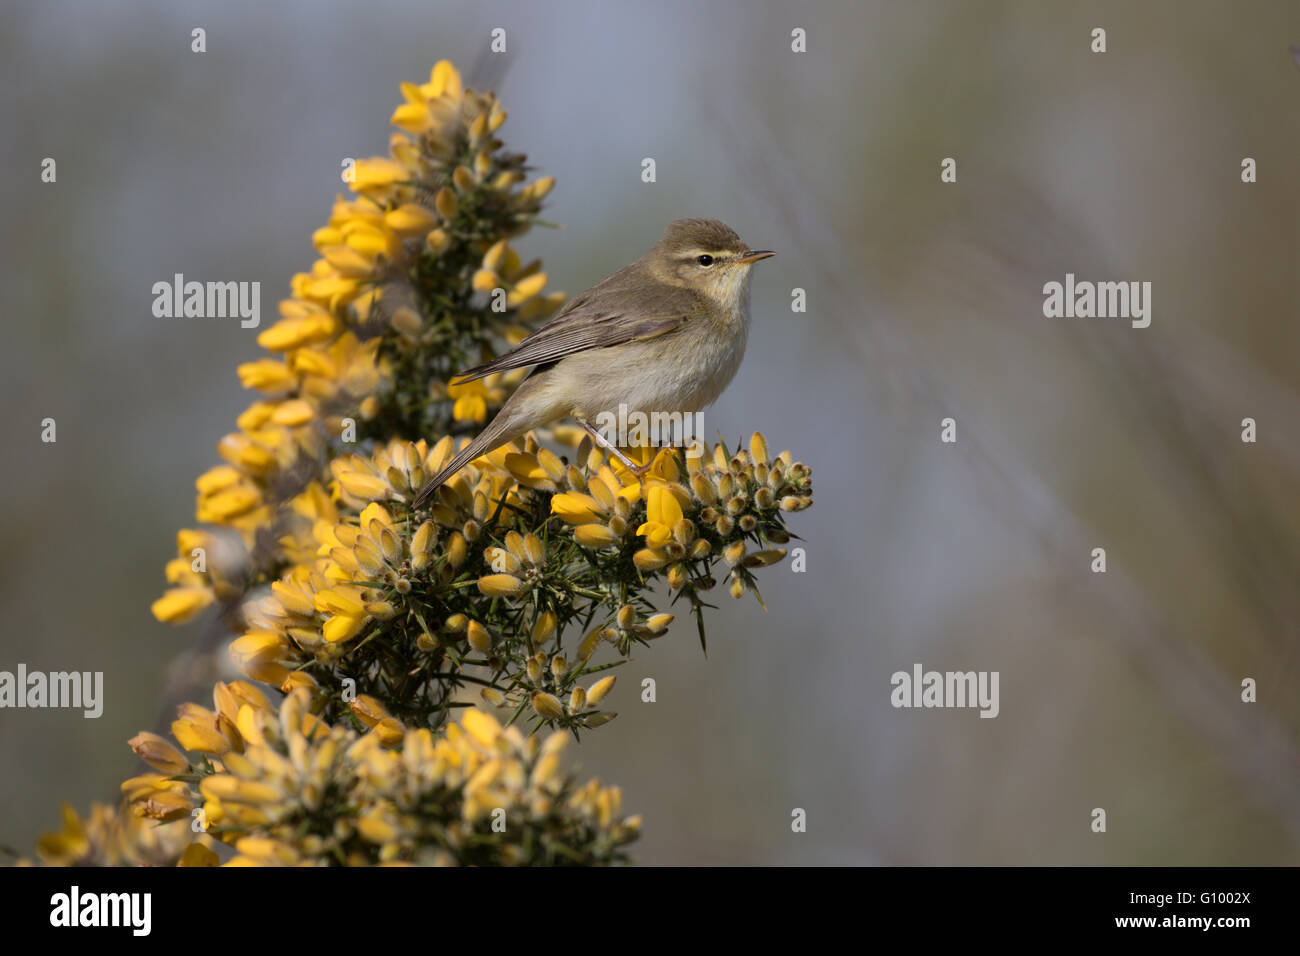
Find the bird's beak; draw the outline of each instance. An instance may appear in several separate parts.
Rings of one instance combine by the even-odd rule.
[[[734,260],[735,264],[750,264],[775,255],[775,252],[766,250],[752,250]]]

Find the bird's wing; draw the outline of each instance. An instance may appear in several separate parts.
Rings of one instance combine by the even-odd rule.
[[[549,363],[578,352],[652,338],[679,329],[698,308],[695,295],[684,289],[676,289],[661,297],[653,313],[620,308],[622,296],[603,293],[602,283],[572,300],[560,314],[508,351],[488,362],[464,371],[453,378],[453,383],[458,384],[502,371]]]

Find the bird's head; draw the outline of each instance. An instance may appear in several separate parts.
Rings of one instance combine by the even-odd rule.
[[[646,256],[645,263],[658,279],[695,290],[725,308],[733,308],[742,300],[750,268],[754,263],[775,254],[771,251],[750,249],[730,227],[715,219],[685,219],[674,221],[668,226],[662,239]]]

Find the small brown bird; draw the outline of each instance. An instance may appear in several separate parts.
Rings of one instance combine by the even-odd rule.
[[[672,221],[658,244],[638,260],[572,299],[557,316],[498,358],[459,374],[455,382],[471,381],[500,371],[535,366],[484,430],[425,485],[414,502],[416,508],[464,465],[537,427],[565,417],[574,418],[599,443],[640,474],[645,469],[631,462],[589,423],[604,411],[617,415],[620,405],[644,413],[696,412],[714,401],[734,376],[743,358],[749,322],[748,282],[751,265],[775,253],[750,249],[731,228],[712,218]]]

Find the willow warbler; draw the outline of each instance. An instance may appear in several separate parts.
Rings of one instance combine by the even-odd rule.
[[[457,375],[458,383],[517,368],[535,366],[485,429],[425,485],[414,502],[417,507],[464,465],[539,426],[567,417],[575,419],[593,438],[640,474],[644,469],[625,458],[615,444],[589,424],[603,411],[617,415],[620,405],[643,414],[695,412],[714,401],[732,379],[743,358],[749,322],[748,281],[752,264],[775,253],[750,249],[731,228],[712,218],[672,221],[659,243],[638,260],[572,299],[558,315],[501,356]]]

